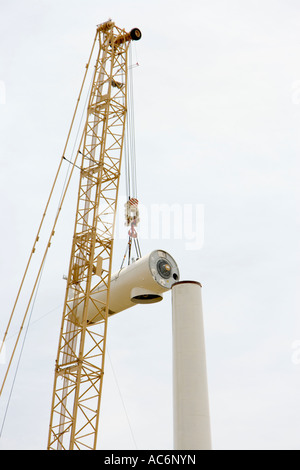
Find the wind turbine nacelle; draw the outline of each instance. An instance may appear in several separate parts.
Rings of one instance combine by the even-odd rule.
[[[179,269],[174,259],[167,252],[160,250],[155,250],[126,267],[111,276],[108,310],[109,317],[110,316],[127,309],[138,304],[148,304],[161,301],[163,297],[163,293],[171,289],[172,285],[179,280]],[[91,294],[88,306],[87,319],[88,323],[96,323],[104,319],[99,310],[106,305],[107,288],[101,283]],[[71,319],[77,323],[82,323],[84,302],[79,299],[77,301],[76,318]],[[70,306],[74,299],[69,299]]]

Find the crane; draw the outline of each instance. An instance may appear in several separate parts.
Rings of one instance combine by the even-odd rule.
[[[92,51],[97,43],[97,54],[87,108],[85,124],[76,158],[81,160],[79,183],[74,228],[71,251],[55,367],[47,449],[69,450],[82,449],[96,449],[104,369],[109,299],[115,225],[121,166],[126,124],[127,105],[128,48],[131,42],[141,39],[141,31],[135,28],[128,32],[116,26],[111,19],[97,26]],[[27,307],[16,343],[19,339],[28,310],[52,236],[61,207],[59,207],[37,278]],[[96,312],[96,322],[87,316],[90,301]],[[103,290],[104,300],[100,302],[94,301],[93,292]],[[4,343],[23,282],[23,278],[1,347]],[[39,237],[39,228],[24,276],[25,276]],[[79,322],[76,312],[79,307],[82,312]],[[15,346],[8,365],[9,370],[16,346]],[[67,157],[63,154],[60,166]],[[6,373],[0,392],[1,394],[6,378]]]
[[[98,26],[97,33],[99,50],[97,57],[80,152],[82,159],[75,223],[65,299],[55,371],[48,444],[48,449],[96,449],[102,386],[103,382],[110,282],[112,262],[114,230],[127,109],[127,52],[130,41],[140,39],[141,32],[136,28],[127,33],[116,26],[111,20]],[[98,319],[96,324],[92,321],[87,321],[88,306],[93,292],[101,285],[105,293],[106,301],[95,305]],[[83,315],[79,324],[76,320],[76,309],[83,304]]]

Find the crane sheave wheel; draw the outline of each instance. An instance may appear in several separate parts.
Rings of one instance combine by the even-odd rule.
[[[133,40],[137,40],[141,39],[142,33],[141,35],[141,31],[137,28],[133,28],[130,32],[131,39]]]

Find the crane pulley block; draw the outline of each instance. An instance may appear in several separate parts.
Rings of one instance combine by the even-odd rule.
[[[138,200],[135,198],[130,198],[125,204],[125,225],[128,226],[132,225],[133,222],[136,226],[138,224],[140,220],[139,215]]]

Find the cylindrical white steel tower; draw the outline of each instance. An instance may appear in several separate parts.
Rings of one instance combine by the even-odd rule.
[[[172,285],[172,316],[173,338],[173,414],[174,450],[211,450],[211,438],[209,408],[206,361],[201,290],[201,283],[194,281],[179,281]]]

